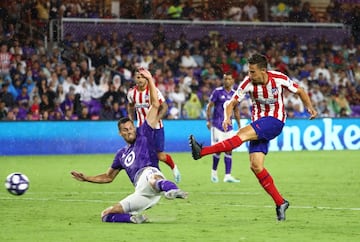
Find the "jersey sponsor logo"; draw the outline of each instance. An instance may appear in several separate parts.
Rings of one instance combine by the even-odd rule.
[[[138,103],[140,104],[135,104],[135,108],[149,108],[150,105],[147,103]]]
[[[135,159],[136,156],[134,151],[131,151],[126,157],[124,161],[125,166],[129,167],[134,163]]]
[[[277,101],[277,99],[271,98],[263,98],[259,97],[261,98],[256,98],[255,100],[260,103],[263,104],[275,104]]]

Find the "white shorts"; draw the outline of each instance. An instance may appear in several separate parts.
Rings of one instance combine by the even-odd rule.
[[[211,127],[211,145],[215,144],[224,140],[232,137],[236,134],[234,130],[233,130],[226,132],[222,131],[215,127]]]
[[[137,181],[134,193],[121,200],[120,203],[125,213],[135,214],[145,210],[153,206],[158,203],[161,197],[161,192],[157,191],[151,186],[150,181],[153,180],[155,175],[162,176],[165,180],[165,176],[161,172],[161,171],[156,168],[152,167],[148,167],[143,170]]]

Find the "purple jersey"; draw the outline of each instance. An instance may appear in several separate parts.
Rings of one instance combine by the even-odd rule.
[[[136,179],[139,174],[137,173],[144,168],[149,166],[159,168],[157,154],[154,139],[154,130],[146,122],[136,130],[137,134],[135,144],[128,145],[118,150],[111,166],[114,169],[122,170],[124,169],[132,183],[135,185]]]
[[[222,128],[222,123],[224,119],[224,103],[229,100],[230,100],[233,95],[235,91],[236,90],[231,89],[231,90],[232,91],[228,92],[222,87],[217,87],[212,93],[210,97],[210,101],[214,103],[213,115],[212,120],[212,126],[222,131],[224,131],[223,126]],[[229,131],[233,129],[233,127],[229,126],[227,131]]]

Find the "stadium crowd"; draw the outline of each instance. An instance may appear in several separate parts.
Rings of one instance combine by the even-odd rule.
[[[116,120],[126,115],[127,91],[134,85],[133,76],[134,70],[140,66],[149,69],[155,78],[157,86],[165,97],[169,106],[167,119],[194,119],[205,118],[205,111],[211,91],[216,87],[221,86],[223,73],[231,71],[236,81],[235,88],[245,76],[248,70],[246,59],[256,51],[265,54],[269,60],[269,68],[283,72],[299,83],[309,94],[321,117],[360,117],[360,43],[357,38],[357,29],[353,27],[353,36],[345,39],[341,45],[335,45],[323,38],[314,43],[303,43],[295,36],[283,37],[275,39],[268,36],[261,39],[254,39],[241,42],[230,37],[213,34],[204,36],[200,39],[193,39],[187,34],[183,33],[178,41],[167,41],[166,35],[161,26],[154,32],[151,40],[147,41],[136,39],[130,30],[125,36],[120,36],[116,33],[108,33],[112,37],[89,33],[84,40],[74,40],[71,35],[66,35],[59,45],[48,52],[42,38],[32,38],[22,32],[16,21],[21,15],[13,15],[15,7],[11,4],[0,9],[1,32],[0,39],[0,120]],[[92,8],[81,8],[81,1],[64,1],[57,11],[50,7],[55,1],[25,1],[36,5],[25,5],[32,15],[40,15],[41,5],[48,7],[47,16],[35,19],[45,20],[62,12],[62,17],[90,17]],[[348,9],[336,1],[331,1],[332,5],[328,7],[325,22],[345,22],[350,19],[359,24],[359,8]],[[279,1],[274,1],[278,9],[270,8],[270,21],[324,21],[324,16],[319,20],[312,11],[311,19],[296,18],[292,20],[292,13],[297,7],[285,3],[279,8]],[[295,96],[286,99],[288,117],[293,118],[304,118],[308,117],[300,99]],[[237,20],[230,14],[216,16],[237,21],[248,20],[257,21],[264,16],[245,17],[248,4],[258,1],[246,1],[245,5],[227,6],[225,13],[231,13],[233,7],[240,8],[242,15]],[[250,118],[250,99],[248,98],[240,104],[242,118]],[[179,19],[186,19],[196,13],[195,9],[189,11],[184,4]],[[299,2],[299,6],[309,8],[308,2]],[[283,15],[276,12],[285,9],[289,14]],[[170,11],[170,5],[164,10],[164,14]],[[162,1],[175,4],[179,1]]]

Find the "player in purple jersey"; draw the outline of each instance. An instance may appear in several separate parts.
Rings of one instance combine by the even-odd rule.
[[[135,114],[136,112],[137,127],[141,126],[144,122],[146,118],[147,113],[149,109],[149,90],[147,81],[137,70],[134,74],[134,78],[136,82],[136,86],[129,90],[127,95],[128,103],[127,102],[128,116],[133,120],[135,120]],[[172,158],[172,156],[164,151],[165,143],[165,135],[164,124],[161,118],[156,128],[154,138],[156,144],[156,148],[158,156],[158,159],[166,164],[172,169],[174,177],[175,182],[179,183],[181,179],[181,175],[177,165],[175,163]],[[158,95],[160,104],[159,113],[159,117],[164,117],[168,109],[168,105],[166,104],[165,99],[159,90],[157,90]]]
[[[198,143],[193,135],[190,135],[189,141],[192,151],[192,156],[196,160],[206,155],[233,150],[243,144],[244,142],[249,141],[249,153],[250,167],[252,171],[265,191],[269,194],[275,203],[276,215],[278,221],[284,221],[286,217],[285,213],[289,206],[289,202],[280,194],[275,184],[271,175],[264,166],[265,158],[268,152],[270,141],[280,135],[285,124],[286,116],[283,92],[286,90],[299,96],[310,115],[310,119],[314,119],[317,115],[317,111],[315,110],[307,93],[286,75],[277,71],[267,70],[268,63],[266,56],[257,53],[248,58],[249,68],[248,74],[240,84],[237,90],[226,107],[223,123],[224,131],[232,124],[230,118],[234,106],[238,104],[244,97],[247,92],[252,100],[252,123],[239,129],[236,135],[223,141],[210,146],[203,146]]]
[[[187,198],[187,193],[178,188],[176,184],[171,181],[167,180],[159,169],[156,148],[153,141],[155,127],[161,118],[158,112],[160,105],[155,85],[149,71],[142,68],[138,71],[148,80],[150,92],[150,99],[151,105],[145,121],[143,125],[137,129],[131,119],[127,117],[121,118],[118,122],[118,126],[119,132],[128,145],[118,150],[111,166],[105,173],[93,176],[89,176],[77,171],[72,171],[71,174],[76,180],[97,183],[108,183],[112,182],[121,170],[124,170],[135,187],[135,192],[131,194],[117,203],[101,212],[102,222],[142,223],[148,220],[142,212],[158,203],[162,194],[168,199],[183,198]]]
[[[223,86],[214,89],[210,97],[210,100],[208,104],[206,109],[207,121],[206,125],[211,132],[211,145],[222,141],[235,135],[235,133],[232,126],[229,126],[226,132],[222,126],[222,123],[224,119],[224,108],[235,92],[233,88],[234,80],[231,73],[225,73],[223,76]],[[232,151],[228,151],[224,153],[225,173],[223,182],[236,183],[241,181],[237,179],[231,175],[232,162]],[[211,181],[217,184],[218,180],[217,169],[220,158],[220,152],[213,154],[213,161],[211,175]],[[237,104],[234,108],[234,116],[240,129],[240,114],[239,107]]]

